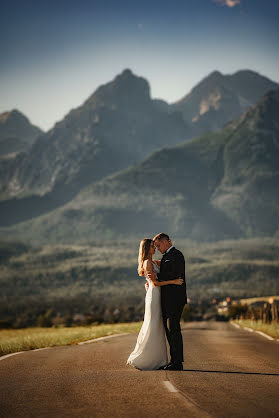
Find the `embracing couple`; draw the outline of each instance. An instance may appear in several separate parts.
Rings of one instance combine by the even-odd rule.
[[[128,358],[127,363],[141,370],[183,370],[183,343],[180,325],[180,319],[184,306],[187,302],[187,298],[185,276],[185,260],[183,254],[173,246],[168,234],[160,233],[152,239],[146,238],[141,241],[139,249],[138,266],[138,275],[146,278],[146,292],[144,321],[138,336],[135,348]],[[160,261],[152,259],[156,249],[156,248],[164,255]],[[169,364],[167,355],[166,336],[170,347],[171,362]]]

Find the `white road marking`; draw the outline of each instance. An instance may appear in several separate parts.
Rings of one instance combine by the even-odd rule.
[[[279,339],[274,338],[265,333],[261,331],[256,330],[251,328],[245,327],[241,327],[237,324],[233,322],[229,322],[232,323],[230,324],[236,327],[237,328],[241,329],[241,328],[250,332],[254,332],[257,333],[270,340],[274,340],[279,342]]]
[[[241,328],[240,327],[238,324],[231,322],[232,325],[237,328]]]
[[[179,392],[172,384],[170,381],[163,381],[164,386],[168,389],[169,392]]]
[[[0,357],[0,360],[3,360],[11,356],[17,355],[18,354],[26,352],[24,351],[19,351],[21,352],[17,352],[5,355]]]
[[[211,416],[192,399],[185,393],[179,390],[168,380],[169,381],[164,381],[162,382],[169,392],[174,393],[178,393],[178,396],[181,396],[188,410],[189,414],[190,417],[191,415],[191,418],[211,418]]]
[[[52,347],[42,347],[44,348],[40,348],[31,350],[28,351],[37,351],[44,350]]]
[[[254,332],[254,330],[250,328],[246,327],[244,327],[244,329],[250,332]]]
[[[85,341],[79,342],[78,345],[89,344],[87,343],[97,342],[103,340],[109,339],[114,337],[125,336],[123,335],[128,335],[128,333],[123,333],[121,334],[115,334],[103,337],[101,337]]]
[[[261,335],[270,340],[274,340],[274,338],[260,331],[254,331],[257,333]]]

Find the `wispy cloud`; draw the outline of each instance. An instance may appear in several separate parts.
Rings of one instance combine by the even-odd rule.
[[[214,2],[223,6],[226,6],[232,8],[240,4],[241,4],[241,0],[213,0]]]

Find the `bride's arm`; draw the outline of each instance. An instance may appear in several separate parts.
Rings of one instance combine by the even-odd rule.
[[[143,265],[144,270],[146,277],[149,274],[154,275],[154,271],[153,269],[151,260],[144,260]]]
[[[157,275],[154,271],[153,269],[152,262],[149,260],[145,260],[143,264],[143,267],[145,271],[145,274],[149,276],[150,280],[151,279],[155,286],[163,286],[171,284],[177,285],[181,285],[183,283],[183,279],[179,278],[177,279],[159,282],[157,279]]]
[[[159,267],[160,267],[161,260],[153,260],[154,263]]]

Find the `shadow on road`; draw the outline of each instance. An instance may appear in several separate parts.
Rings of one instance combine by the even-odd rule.
[[[279,376],[279,374],[277,373],[268,373],[254,372],[250,372],[232,371],[226,371],[208,370],[189,369],[183,369],[184,372],[192,372],[211,373],[215,373],[234,374],[239,374],[250,375],[254,375],[273,376]]]

